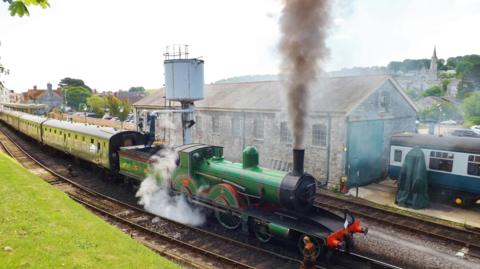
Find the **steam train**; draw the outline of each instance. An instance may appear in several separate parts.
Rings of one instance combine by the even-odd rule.
[[[333,249],[351,249],[353,245],[353,234],[367,232],[348,211],[343,216],[312,206],[316,190],[316,179],[303,171],[304,150],[294,150],[293,171],[289,173],[260,167],[258,151],[253,147],[247,147],[243,152],[243,159],[241,163],[234,163],[223,159],[223,147],[200,144],[187,144],[174,148],[178,154],[177,165],[169,182],[172,193],[183,195],[191,203],[210,209],[219,223],[227,229],[253,235],[261,242],[269,242],[274,236],[293,241],[297,240],[299,248],[303,249],[302,237],[309,236],[317,247],[317,255],[324,254]],[[12,128],[41,143],[109,170],[113,174],[121,175],[139,181],[145,179],[156,154],[165,147],[161,145],[148,146],[142,133],[131,131],[119,131],[115,129],[62,121],[11,111],[0,111],[0,120]]]

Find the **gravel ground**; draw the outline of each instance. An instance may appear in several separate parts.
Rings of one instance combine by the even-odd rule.
[[[370,229],[367,236],[357,236],[356,244],[357,250],[363,254],[371,256],[375,256],[392,263],[405,268],[420,268],[424,269],[437,268],[465,269],[470,268],[480,268],[480,260],[468,256],[460,257],[455,255],[463,249],[458,247],[426,238],[410,233],[400,232],[394,229],[390,229],[385,227],[376,227],[366,222],[363,224]]]

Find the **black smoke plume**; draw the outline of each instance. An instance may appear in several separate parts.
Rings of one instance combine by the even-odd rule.
[[[310,89],[322,68],[321,68],[329,54],[329,50],[326,46],[327,31],[329,26],[330,16],[330,1],[324,0],[286,0],[280,20],[282,37],[280,41],[279,48],[283,58],[281,65],[281,77],[285,84],[285,88],[287,96],[289,125],[293,138],[293,145],[294,149],[304,149],[304,132],[308,108],[308,101]]]

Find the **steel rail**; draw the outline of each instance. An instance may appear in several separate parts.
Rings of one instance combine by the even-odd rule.
[[[386,209],[367,204],[355,198],[346,198],[338,197],[332,194],[318,193],[315,199],[315,205],[322,208],[340,211],[348,210],[355,215],[363,218],[368,219],[414,233],[433,237],[445,241],[457,244],[463,247],[466,246],[470,251],[465,254],[475,257],[480,258],[480,234],[471,230],[458,228],[416,217],[402,214]]]
[[[143,232],[160,238],[166,241],[176,244],[194,251],[211,257],[215,259],[220,259],[224,262],[229,264],[236,268],[256,268],[240,262],[239,262],[229,258],[198,247],[188,243],[182,241],[161,233],[154,231],[124,218],[118,216],[88,202],[73,194],[69,194],[69,197],[75,201],[85,206],[91,210],[107,216],[110,218],[129,226],[137,230],[143,231]],[[154,248],[155,251],[162,254],[165,253],[158,250],[159,249]],[[195,267],[202,268],[206,268],[200,265],[195,265]],[[186,259],[179,257],[180,258],[186,262]]]

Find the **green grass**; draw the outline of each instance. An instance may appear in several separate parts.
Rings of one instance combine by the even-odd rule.
[[[179,266],[159,256],[124,233],[108,224],[101,219],[70,199],[63,193],[55,189],[39,178],[21,167],[17,162],[0,152],[0,268],[143,268],[180,268]]]

